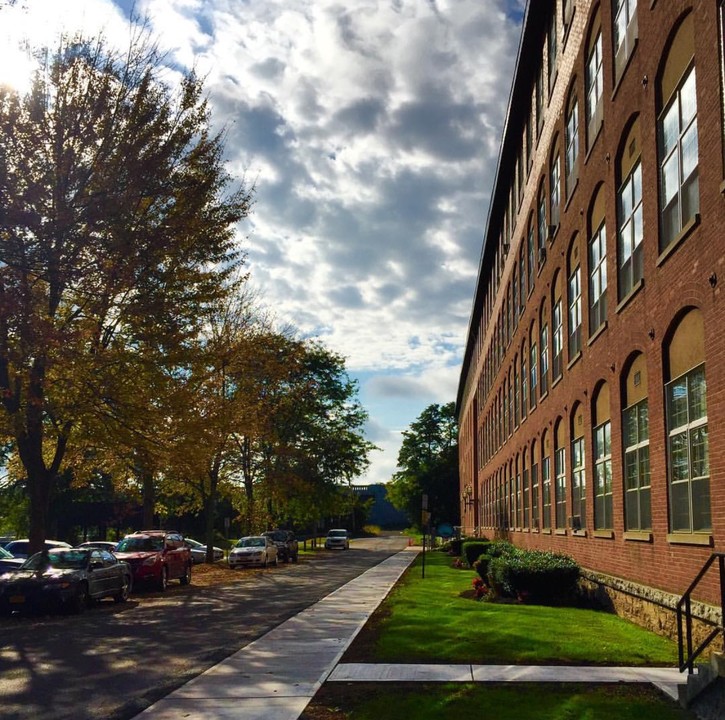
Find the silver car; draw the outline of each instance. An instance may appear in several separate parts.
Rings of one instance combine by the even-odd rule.
[[[184,537],[185,542],[189,548],[191,553],[193,563],[206,563],[207,547],[208,546],[188,537]],[[213,558],[214,562],[223,559],[224,555],[224,550],[213,545]]]
[[[232,549],[229,554],[228,561],[230,568],[249,566],[253,566],[268,567],[269,564],[278,565],[277,547],[270,539],[264,536],[248,536],[240,539]]]
[[[336,549],[349,550],[350,545],[348,531],[344,529],[332,529],[328,531],[325,542],[325,549]]]

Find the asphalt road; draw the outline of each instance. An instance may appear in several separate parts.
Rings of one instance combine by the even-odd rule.
[[[310,556],[301,556],[299,564],[287,564],[264,571],[241,570],[240,582],[224,586],[184,587],[172,582],[166,593],[137,593],[123,606],[106,600],[80,616],[13,617],[0,619],[0,719],[8,720],[126,720],[193,677],[407,545],[407,539],[398,537],[355,540],[349,552],[318,552]]]

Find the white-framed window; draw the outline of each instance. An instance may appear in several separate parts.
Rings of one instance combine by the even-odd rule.
[[[560,218],[561,196],[560,185],[561,177],[559,153],[557,149],[553,155],[550,170],[550,223],[553,229],[558,226]]]
[[[534,456],[531,468],[531,502],[532,524],[533,528],[538,528],[539,524],[539,486],[538,465]]]
[[[615,74],[617,80],[621,77],[628,60],[634,49],[638,33],[637,18],[636,12],[637,8],[637,0],[616,0],[613,10],[614,24],[614,40]]]
[[[602,47],[602,35],[600,30],[592,43],[586,66],[586,101],[587,145],[591,147],[602,124],[603,118],[603,70]]]
[[[697,122],[696,78],[694,65],[685,74],[658,120],[660,171],[661,214],[660,249],[665,249],[679,234],[684,227],[699,211],[698,133]]]
[[[570,360],[574,358],[581,350],[582,309],[581,308],[582,299],[581,284],[581,269],[578,264],[570,276],[568,283],[568,299],[569,303],[568,314],[568,330],[569,334],[568,343],[568,355]]]
[[[571,450],[572,474],[572,514],[573,518],[578,518],[578,523],[579,527],[576,527],[577,519],[574,520],[574,529],[581,529],[585,528],[586,522],[586,485],[585,460],[584,437],[573,439]]]
[[[542,509],[543,513],[542,522],[542,529],[551,529],[551,480],[550,457],[547,455],[542,458]]]
[[[648,400],[644,399],[623,410],[625,493],[625,521],[627,530],[640,531],[652,529],[651,508],[651,492],[649,450],[649,433]]]
[[[552,314],[552,349],[553,353],[552,360],[552,381],[561,377],[563,370],[563,316],[562,301],[559,297],[554,304]]]
[[[607,252],[606,243],[606,231],[605,224],[603,221],[591,238],[589,244],[589,265],[590,269],[589,288],[590,312],[590,333],[592,334],[602,326],[607,318],[607,279],[606,256]]]
[[[613,496],[611,454],[611,423],[608,419],[594,429],[594,497],[595,501],[594,512],[595,529],[613,529]]]
[[[566,464],[565,460],[566,452],[564,447],[557,447],[555,455],[555,528],[566,528]]]
[[[530,348],[530,394],[529,398],[530,406],[532,410],[536,407],[537,389],[538,381],[537,368],[538,364],[537,343],[533,341]]]
[[[540,356],[540,397],[546,394],[549,388],[549,379],[548,375],[549,367],[549,350],[548,327],[548,323],[544,322],[541,327],[540,338],[541,351]]]
[[[579,124],[578,101],[575,96],[570,103],[566,127],[565,169],[566,175],[566,179],[567,199],[571,194],[576,184],[578,176],[579,136]]]
[[[641,162],[637,161],[630,173],[624,181],[618,194],[618,239],[619,261],[619,299],[626,297],[643,276],[643,248],[642,173]]]
[[[670,506],[670,527],[672,532],[702,532],[711,530],[709,450],[709,442],[706,391],[705,365],[702,364],[666,384],[668,439],[668,459]]]

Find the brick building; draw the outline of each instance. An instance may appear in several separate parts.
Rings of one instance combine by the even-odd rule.
[[[725,0],[532,0],[527,7],[487,223],[458,396],[462,524],[467,532],[508,538],[518,545],[560,551],[576,557],[592,581],[633,617],[668,632],[673,619],[651,608],[672,606],[713,552],[725,552],[725,213],[724,201],[723,23]],[[717,573],[709,573],[695,594],[704,603],[721,605]]]

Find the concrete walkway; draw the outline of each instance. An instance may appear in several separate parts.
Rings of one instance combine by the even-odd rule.
[[[325,681],[356,682],[444,681],[451,682],[587,682],[592,683],[651,682],[676,700],[677,685],[686,683],[686,677],[675,669],[665,668],[472,665],[434,665],[337,664],[344,652],[370,616],[417,555],[417,549],[409,549],[392,556],[237,652],[148,708],[136,718],[144,720],[296,720]]]

